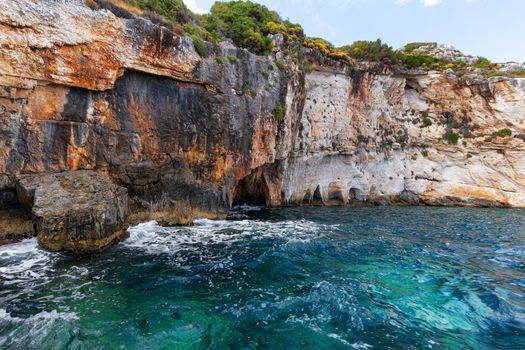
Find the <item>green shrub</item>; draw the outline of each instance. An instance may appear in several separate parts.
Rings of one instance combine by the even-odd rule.
[[[398,54],[391,47],[384,43],[379,39],[373,41],[357,41],[352,44],[341,47],[340,50],[348,54],[352,58],[358,60],[363,60],[380,62],[387,63],[398,63],[399,59]]]
[[[265,6],[253,3],[249,1],[245,2],[241,1],[232,1],[228,2],[216,2],[211,8],[209,18],[206,24],[209,31],[218,33],[222,31],[238,46],[253,50],[259,53],[267,51],[271,49],[271,40],[263,38],[262,31],[267,31],[267,23],[271,21],[278,21],[278,17],[276,13],[271,11]]]
[[[497,77],[504,76],[504,73],[500,71],[492,71],[487,74],[487,77],[491,78],[492,77]]]
[[[467,63],[459,60],[455,61],[448,60],[432,56],[422,52],[417,52],[416,50],[422,47],[427,47],[432,48],[438,45],[434,42],[417,42],[408,44],[401,50],[397,52],[399,63],[410,69],[423,67],[424,68],[437,70],[454,69],[462,68],[467,66]],[[491,61],[479,58],[480,65],[485,64]]]
[[[520,78],[525,78],[525,71],[523,70],[515,70],[517,71],[512,71],[510,72],[513,77]]]
[[[444,111],[443,116],[446,122],[447,128],[451,129],[460,127],[459,126],[459,124],[455,117],[453,113],[449,112],[445,112]]]
[[[216,63],[220,64],[224,64],[225,62],[223,58],[224,57],[218,56],[215,59]]]
[[[455,68],[462,67],[466,66],[466,63],[461,61],[451,61],[423,54],[412,52],[399,52],[398,56],[400,63],[406,67],[411,69],[423,67],[438,70],[442,70],[450,68]]]
[[[426,117],[424,117],[423,120],[422,128],[423,126],[423,128],[428,127],[432,125],[432,122],[430,118]]]
[[[450,144],[457,145],[459,138],[459,134],[456,133],[451,130],[447,130],[447,132],[443,135],[443,139],[447,141]]]
[[[284,119],[284,114],[282,105],[279,103],[278,103],[275,108],[274,115],[276,121],[279,122],[283,121]]]
[[[190,11],[186,6],[182,0],[120,0],[115,2],[117,9],[120,6],[127,7],[121,3],[132,5],[129,7],[135,9],[134,13],[149,19],[154,23],[170,27],[173,31],[179,35],[190,35],[195,41],[195,37],[208,41],[217,42],[222,38],[213,34],[206,30],[203,21],[207,16],[199,16]],[[106,0],[106,2],[112,2],[113,0]]]
[[[287,41],[298,41],[304,37],[304,33],[303,29],[300,25],[291,23],[287,20],[279,23],[271,21],[267,23],[268,32],[272,34],[279,34],[283,35],[284,39]]]
[[[470,125],[464,124],[460,126],[460,131],[464,138],[471,138],[474,136],[472,132],[472,128]]]
[[[225,36],[233,41],[236,46],[244,48],[256,54],[267,55],[271,52],[272,46],[272,41],[268,34],[275,34],[280,33],[287,39],[296,39],[303,36],[303,31],[301,26],[293,24],[288,21],[283,21],[275,11],[270,11],[266,6],[248,1],[231,1],[227,2],[216,2],[211,8],[210,13],[205,19],[205,26],[208,32],[217,37]]]
[[[142,12],[155,23],[164,24],[165,21],[174,28],[179,28],[179,32],[183,31],[192,36],[197,36],[207,41],[218,42],[225,39],[231,39],[237,47],[248,49],[251,53],[266,55],[270,53],[272,48],[272,41],[268,34],[282,34],[286,41],[301,41],[304,37],[304,32],[302,27],[287,20],[282,20],[277,12],[269,10],[266,6],[248,1],[238,1],[216,2],[212,7],[209,14],[203,15],[196,15],[189,10],[182,0],[121,0]]]
[[[425,158],[428,157],[429,153],[428,150],[424,149],[426,150],[422,150],[421,153]]]
[[[435,42],[413,42],[415,43],[410,43],[405,45],[403,49],[406,52],[413,52],[413,51],[422,47],[433,47],[437,46],[437,43]]]
[[[131,5],[147,11],[151,11],[163,16],[169,23],[174,24],[178,23],[183,24],[198,20],[196,15],[191,12],[186,6],[182,0],[125,0],[123,1]]]
[[[335,60],[340,60],[345,61],[352,64],[355,62],[354,61],[343,48],[336,48],[329,42],[320,38],[316,38],[308,37],[303,40],[303,45],[311,49],[319,51],[323,56],[331,58]]]
[[[487,58],[481,57],[472,65],[476,68],[483,69],[493,66],[493,63],[489,60]]]
[[[304,71],[307,73],[312,73],[314,70],[314,66],[308,63],[304,63],[303,66]]]
[[[500,130],[495,133],[495,136],[504,137],[511,137],[512,135],[512,130],[508,128],[505,128]]]
[[[233,55],[229,55],[228,57],[228,61],[232,64],[237,64],[238,62],[237,57]]]
[[[202,58],[206,58],[208,54],[208,51],[207,44],[201,37],[194,35],[191,36],[194,46],[197,52]]]
[[[315,49],[322,53],[323,55],[328,56],[330,53],[334,48],[334,46],[329,42],[321,38],[313,37],[309,37],[305,39],[305,46],[306,46],[312,49]]]
[[[285,69],[285,65],[283,61],[282,60],[278,60],[275,62],[276,66],[280,69],[278,70],[284,71]]]

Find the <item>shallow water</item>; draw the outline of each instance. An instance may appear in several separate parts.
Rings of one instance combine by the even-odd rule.
[[[130,229],[130,238],[96,258],[79,261],[40,250],[33,239],[0,248],[0,349],[7,349],[161,349],[510,349],[523,349],[525,342],[525,211],[484,209],[407,207],[354,207],[348,208],[301,208],[255,213],[251,219],[237,222],[200,220],[192,228],[162,228],[151,222]]]

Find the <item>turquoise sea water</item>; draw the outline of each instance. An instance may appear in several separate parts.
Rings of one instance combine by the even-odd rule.
[[[302,208],[257,212],[244,221],[218,221],[200,220],[191,228],[162,228],[152,222],[130,229],[130,238],[97,257],[80,261],[43,251],[31,240],[0,248],[0,349],[488,349],[525,349],[525,211],[484,209],[405,207],[348,207],[344,208]]]

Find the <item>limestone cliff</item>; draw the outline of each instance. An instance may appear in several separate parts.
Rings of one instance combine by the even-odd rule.
[[[142,19],[119,19],[107,10],[93,11],[81,1],[0,0],[0,204],[5,208],[16,206],[17,201],[32,209],[32,217],[40,242],[49,249],[95,250],[114,239],[114,233],[124,228],[131,212],[144,219],[163,212],[168,219],[184,207],[198,215],[223,216],[232,205],[251,201],[272,206],[311,204],[346,204],[355,201],[441,205],[475,205],[525,207],[525,142],[525,79],[494,78],[470,82],[437,72],[407,71],[371,64],[350,65],[324,59],[306,50],[307,70],[293,62],[277,46],[271,57],[259,57],[226,44],[208,45],[209,57],[201,59],[190,40]],[[53,203],[61,196],[71,196],[71,201],[62,201],[62,215],[34,203]],[[287,62],[286,70],[277,69],[276,59]],[[93,212],[89,212],[89,199],[99,204]],[[101,200],[100,192],[114,199]],[[75,205],[75,196],[82,198],[81,205]],[[83,244],[68,244],[68,238]],[[276,110],[283,108],[282,120]]]

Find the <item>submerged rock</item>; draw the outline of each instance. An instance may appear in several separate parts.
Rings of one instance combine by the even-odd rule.
[[[20,177],[17,183],[17,189],[21,203],[31,208],[32,215],[38,237],[38,242],[47,249],[54,251],[66,250],[81,255],[100,251],[119,238],[125,230],[125,225],[129,210],[129,202],[127,189],[117,185],[108,177],[94,171],[70,171],[56,174],[34,175],[25,175]]]

